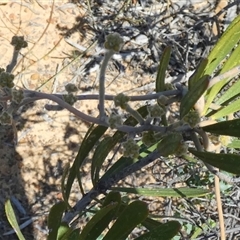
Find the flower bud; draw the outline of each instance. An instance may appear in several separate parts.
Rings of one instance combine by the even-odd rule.
[[[111,114],[108,120],[109,121],[109,125],[111,129],[113,129],[117,127],[122,125],[122,119],[120,115]]]
[[[227,145],[228,147],[228,143],[229,145],[232,141],[232,138],[229,136],[225,135],[221,135],[220,137],[219,135],[219,140],[222,145],[226,147]]]
[[[64,101],[71,105],[73,105],[77,100],[77,98],[71,93],[68,94],[63,96]]]
[[[130,99],[130,98],[122,93],[119,94],[114,97],[114,103],[116,107],[119,106],[123,109],[126,109],[127,104]]]
[[[167,103],[168,99],[169,98],[163,95],[159,96],[159,98],[157,100],[158,104],[161,106],[165,106]]]
[[[3,70],[0,74],[0,87],[6,87],[10,88],[14,87],[14,82],[13,84],[14,76],[14,75],[4,71]]]
[[[149,132],[144,132],[142,137],[142,141],[146,146],[150,146],[154,144],[155,142],[156,144],[157,139],[155,138],[154,133],[153,131],[147,131]]]
[[[117,33],[112,33],[114,34],[109,34],[106,38],[106,40],[104,44],[104,47],[109,50],[113,50],[115,52],[119,52],[123,44],[123,38]]]
[[[165,107],[160,106],[157,104],[153,104],[155,105],[148,106],[147,109],[151,117],[155,118],[156,117],[160,117],[164,114],[166,113],[165,108]]]
[[[24,48],[28,46],[27,42],[25,41],[23,36],[13,36],[12,38],[11,45],[12,45],[16,48],[14,49],[18,51],[22,48]]]
[[[183,117],[183,120],[191,126],[192,128],[196,126],[200,121],[201,120],[199,114],[196,110],[191,110],[188,114]]]
[[[24,95],[23,90],[20,90],[12,89],[12,94],[11,92],[12,98],[12,100],[17,103],[19,103],[24,99]]]
[[[69,83],[65,86],[65,90],[69,93],[70,93],[78,91],[78,89],[75,84]]]
[[[164,87],[165,91],[171,90],[174,90],[175,88],[173,84],[171,83],[165,83],[165,89]]]
[[[129,139],[125,142],[122,144],[124,151],[124,156],[126,157],[137,158],[139,155],[139,148],[140,148],[137,144],[134,139],[131,138]]]
[[[174,154],[174,155],[179,156],[181,156],[187,153],[188,147],[188,146],[185,142],[181,141],[183,142],[180,142],[176,151]]]
[[[0,123],[3,125],[11,125],[12,123],[12,116],[7,112],[5,111],[1,113],[0,118]]]

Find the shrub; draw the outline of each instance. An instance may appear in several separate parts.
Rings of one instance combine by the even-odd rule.
[[[204,196],[211,191],[201,187],[201,180],[196,188],[128,188],[113,187],[121,180],[160,158],[167,158],[173,156],[180,156],[188,161],[194,157],[202,161],[209,172],[215,179],[215,189],[221,233],[224,237],[224,228],[220,195],[219,179],[232,184],[240,181],[237,177],[224,173],[228,172],[235,175],[240,174],[240,156],[234,153],[229,153],[231,149],[240,148],[239,136],[240,120],[232,117],[234,113],[240,110],[240,105],[238,97],[240,93],[239,80],[228,88],[228,82],[240,73],[240,15],[229,26],[206,59],[203,59],[189,80],[187,87],[177,84],[170,88],[165,82],[165,74],[171,54],[171,47],[167,47],[161,57],[156,80],[155,93],[143,96],[126,96],[122,94],[108,97],[118,106],[127,112],[130,116],[124,121],[121,116],[114,114],[107,116],[105,112],[105,75],[107,64],[115,52],[119,51],[123,42],[121,37],[115,33],[108,36],[105,43],[106,51],[101,68],[99,82],[99,117],[95,118],[87,115],[72,106],[75,101],[89,98],[75,95],[76,86],[67,86],[68,94],[62,96],[15,88],[12,75],[13,63],[7,66],[7,70],[1,69],[0,78],[1,94],[0,99],[4,108],[0,118],[1,124],[13,124],[12,114],[22,105],[38,99],[48,99],[67,109],[78,117],[93,124],[87,132],[72,166],[67,165],[62,178],[62,189],[63,201],[55,204],[51,209],[48,217],[49,239],[105,239],[126,239],[136,226],[141,225],[145,227],[145,232],[135,239],[172,239],[182,227],[178,221],[159,222],[150,217],[146,203],[137,199],[127,204],[120,193],[130,193],[145,196],[166,196],[185,197]],[[82,186],[80,168],[91,151],[94,151],[91,160],[91,178],[93,185],[93,189],[86,193]],[[75,227],[72,221],[83,213],[89,211],[88,207],[92,205],[100,194],[104,195],[100,202],[91,219],[82,229]],[[124,154],[113,165],[102,174],[100,172],[107,157],[117,144],[123,144]],[[73,182],[77,179],[83,196],[74,206],[70,206],[68,202]],[[168,122],[165,109],[174,102],[180,102],[179,117],[176,122]],[[8,219],[20,239],[24,239],[19,228],[9,201],[5,205]],[[18,54],[19,50],[27,45],[23,38],[15,36],[12,41],[15,50],[13,54]],[[148,106],[145,102],[142,107],[136,110],[129,105],[132,100],[146,101],[147,99],[155,100],[155,104]],[[103,135],[110,126],[113,135],[107,137]],[[192,147],[185,140],[185,134],[190,138]],[[136,140],[136,134],[142,136],[142,140]],[[227,148],[227,153],[221,153],[223,147]],[[155,124],[154,119],[160,120]],[[212,143],[213,138],[218,142]],[[221,90],[227,87],[226,91]],[[220,92],[221,97],[217,97]],[[125,143],[121,142],[125,138]],[[193,164],[189,161],[189,166]]]

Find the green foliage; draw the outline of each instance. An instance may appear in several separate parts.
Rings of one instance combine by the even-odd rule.
[[[127,188],[115,187],[110,188],[115,191],[130,193],[137,194],[144,196],[159,197],[180,197],[184,196],[185,197],[190,197],[203,196],[210,193],[210,191],[205,189],[185,188],[156,188],[158,187],[152,188]]]
[[[71,167],[67,165],[64,172],[61,184],[64,201],[56,204],[51,208],[48,218],[48,225],[49,231],[48,240],[80,239],[89,240],[100,238],[104,240],[125,240],[135,228],[145,226],[144,234],[134,239],[171,239],[180,231],[181,225],[178,221],[170,221],[166,223],[161,223],[151,218],[149,214],[147,204],[139,200],[126,203],[122,197],[122,193],[133,194],[155,197],[194,197],[198,196],[207,197],[211,190],[201,188],[207,186],[199,176],[192,176],[188,183],[193,182],[194,188],[140,188],[112,187],[116,183],[160,157],[164,159],[171,157],[181,156],[188,160],[187,164],[193,168],[197,164],[194,157],[203,161],[206,165],[210,165],[224,171],[235,174],[240,174],[240,157],[233,153],[215,153],[210,143],[213,136],[219,139],[219,150],[226,148],[228,152],[234,148],[240,148],[239,136],[240,119],[229,120],[231,115],[240,109],[239,97],[240,90],[238,81],[226,91],[222,91],[228,82],[240,72],[240,61],[239,57],[240,49],[240,15],[229,26],[212,50],[209,56],[200,63],[195,72],[188,81],[188,86],[176,89],[171,85],[165,83],[165,77],[171,54],[171,47],[166,48],[161,58],[155,85],[157,94],[154,105],[150,106],[145,105],[137,110],[131,109],[128,103],[132,99],[124,94],[117,95],[114,99],[116,107],[120,107],[131,115],[123,123],[120,115],[111,115],[107,122],[101,120],[105,113],[100,111],[100,120],[91,121],[98,124],[90,127],[81,144],[77,155]],[[82,183],[81,169],[87,158],[91,159],[91,177],[93,188],[90,192],[86,193]],[[89,205],[93,207],[93,200],[95,205],[94,209],[91,213],[91,218],[82,229],[76,228],[69,224],[74,219],[71,215],[79,217],[83,214],[90,212]],[[118,34],[112,34],[107,37],[105,47],[110,51],[118,52],[123,42]],[[172,100],[180,102],[179,117],[173,123],[167,119],[167,110]],[[73,207],[68,202],[73,184],[76,178],[83,197]],[[6,213],[10,223],[14,228],[20,239],[23,239],[11,206],[8,201],[6,205]],[[0,70],[2,79],[0,83],[2,88],[13,88],[13,76]],[[71,93],[76,90],[74,86],[67,85],[68,95],[64,96],[64,100],[72,105],[78,98]],[[124,149],[123,156],[118,155],[116,160],[110,167],[106,168],[108,157],[121,147]],[[193,232],[193,236],[199,236],[201,231],[193,226],[185,226],[188,233]],[[183,134],[188,134],[194,147],[189,149]],[[215,119],[216,123],[202,127],[201,122],[206,119],[210,120]],[[174,92],[173,96],[164,96],[166,90]],[[5,110],[0,118],[8,119]],[[152,122],[153,118],[162,119],[156,124]],[[109,127],[111,128],[111,133],[104,135]],[[134,140],[137,133],[141,139]],[[99,198],[99,194],[104,194],[104,198]],[[207,176],[210,183],[210,171]],[[104,90],[101,96],[104,100]],[[196,104],[203,104],[199,108]],[[107,192],[112,189],[115,192]],[[15,47],[20,45],[15,43]]]
[[[202,152],[191,149],[189,149],[189,151],[203,161],[222,170],[239,175],[240,173],[240,156],[235,154],[219,154],[208,152]]]
[[[200,98],[203,94],[207,88],[209,83],[209,76],[207,75],[205,75],[199,79],[198,80],[184,96],[181,101],[180,110],[180,117],[182,120],[184,116],[189,113],[189,111],[193,108],[195,104]]]
[[[10,200],[7,200],[5,204],[5,210],[7,218],[9,222],[13,228],[17,235],[19,239],[20,240],[25,240],[25,239],[19,227],[15,214],[11,204]]]
[[[157,147],[157,149],[159,152],[161,156],[168,157],[168,156],[176,153],[181,144],[182,139],[182,135],[179,133],[171,133],[168,135],[163,137],[161,141],[159,143]]]
[[[66,209],[66,203],[64,202],[60,202],[56,204],[51,208],[51,209],[49,213],[48,220],[48,226],[49,232],[47,240],[50,240],[57,239],[58,233],[60,230],[62,233],[62,229],[60,228],[62,216],[64,212]],[[60,237],[62,234],[61,232]]]

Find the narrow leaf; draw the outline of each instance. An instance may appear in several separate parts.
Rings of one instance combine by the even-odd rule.
[[[179,222],[175,221],[170,221],[168,222],[163,224],[142,235],[141,236],[136,238],[135,240],[145,240],[149,239],[154,240],[170,240],[178,233],[181,228],[181,224]]]
[[[72,232],[72,228],[71,230],[67,223],[61,223],[61,224],[58,229],[57,240],[62,240],[67,239],[67,236]]]
[[[171,55],[171,50],[172,50],[171,46],[169,46],[164,49],[164,50],[161,57],[160,62],[158,69],[156,80],[156,84],[155,89],[156,87],[156,92],[158,92],[165,91],[166,89],[165,83],[166,73],[167,67],[168,67]],[[166,114],[165,114],[161,116],[161,121],[164,126],[167,126],[168,122],[166,116]]]
[[[232,142],[227,145],[227,147],[231,148],[235,148],[235,149],[239,148],[240,150],[240,140],[236,139],[233,139]]]
[[[69,235],[67,239],[63,239],[66,240],[79,240],[79,233],[80,229],[76,229],[72,231],[70,235]]]
[[[235,119],[233,120],[225,121],[216,123],[211,125],[209,125],[202,127],[203,130],[207,132],[209,132],[215,134],[222,135],[226,135],[236,137],[240,137],[240,119]]]
[[[148,215],[148,211],[147,204],[141,201],[137,200],[129,204],[116,220],[116,221],[103,239],[104,240],[125,240],[126,238],[136,226],[146,219]]]
[[[104,161],[107,157],[109,153],[112,149],[114,147],[112,143],[113,141],[112,137],[107,137],[100,142],[95,150],[94,154],[92,158],[91,173],[91,177],[93,185],[95,187],[99,179],[99,173],[101,169],[102,165]]]
[[[231,54],[230,56],[224,65],[222,70],[221,73],[224,73],[237,66],[240,64],[240,60],[239,56],[240,54],[240,42],[238,45]],[[220,98],[216,101],[217,104],[221,104],[221,103],[225,102],[234,96],[240,93],[240,88],[239,81],[235,81],[237,82],[227,90],[229,91],[224,92]],[[228,80],[229,80],[233,77],[229,77]],[[240,37],[239,38],[240,40]]]
[[[100,125],[94,128],[93,129],[94,125],[92,125],[89,129],[84,138],[82,142],[75,160],[70,170],[67,181],[66,187],[66,191],[65,195],[68,200],[72,186],[73,183],[75,179],[79,173],[79,169],[87,156],[96,143],[106,131],[107,129],[107,127],[101,126]]]
[[[164,49],[164,50],[161,57],[160,62],[158,69],[156,81],[156,92],[166,91],[165,90],[165,82],[166,72],[169,62],[171,54],[171,46],[169,46]]]
[[[108,178],[119,172],[126,167],[130,166],[131,165],[137,161],[138,160],[127,157],[122,157],[112,165],[104,174],[101,178],[101,180],[102,180],[110,179]]]
[[[240,38],[240,16],[239,14],[232,22],[228,27],[212,50],[208,58],[208,64],[205,70],[205,74],[207,74],[211,75],[213,72],[221,62],[230,52],[235,46],[238,42]]]
[[[61,224],[62,216],[64,212],[65,211],[67,206],[66,206],[65,202],[62,201],[55,204],[50,210],[48,217],[48,225],[49,233],[47,239],[48,240],[56,240],[57,238],[59,228]]]
[[[234,77],[235,77],[233,72],[231,76],[229,76],[223,77],[221,81],[216,84],[209,90],[207,98],[206,97],[205,112],[206,112],[212,102],[224,85]],[[226,73],[232,69],[236,67],[240,64],[240,60],[239,56],[240,52],[240,45],[237,45],[239,46],[235,49],[234,50],[223,66],[222,70],[220,71],[219,75]],[[238,41],[240,40],[240,36],[239,34]],[[237,68],[235,72],[235,76],[237,72]],[[211,82],[210,80],[210,84],[211,86]],[[240,29],[238,30],[239,32],[240,30]],[[239,24],[240,26],[240,21]],[[234,47],[233,45],[232,48]],[[226,45],[228,45],[227,43]],[[239,93],[239,90],[238,91]]]
[[[236,112],[240,110],[240,99],[237,99],[237,100],[224,107],[216,112],[215,114],[211,115],[211,118],[214,119],[219,119],[223,117]]]
[[[189,78],[188,83],[189,90],[190,89],[194,88],[193,87],[204,74],[204,71],[208,63],[208,59],[203,59],[198,66],[196,70],[193,75]]]
[[[222,61],[223,59],[227,57],[227,56],[236,45],[239,41],[240,37],[240,16],[236,17],[233,21],[228,27],[213,49],[212,50],[208,58],[209,62],[205,70],[205,73],[211,75],[213,72],[218,66]],[[228,79],[225,80],[220,82],[216,84],[208,91],[205,106],[204,113],[202,114],[206,114],[207,111],[217,94],[223,86],[227,83]],[[227,61],[219,74],[221,74],[229,70],[238,64],[235,62],[236,56],[231,54],[229,59]]]
[[[162,223],[151,218],[147,217],[141,224],[145,227],[150,231],[155,228],[163,224],[164,223]]]
[[[207,75],[205,75],[196,82],[194,86],[188,91],[186,95],[182,98],[180,108],[180,117],[181,119],[192,109],[195,104],[203,94],[207,88],[209,83],[209,76]]]
[[[234,97],[240,94],[240,79],[238,79],[232,86],[228,88],[226,92],[224,93],[223,94],[215,103],[219,105],[224,103],[230,100]]]
[[[68,196],[67,198],[66,193],[65,182],[69,172],[70,167],[70,163],[67,163],[64,168],[61,180],[61,190],[64,202],[67,204],[68,208],[72,208],[71,207],[68,202]]]
[[[15,214],[11,204],[10,200],[8,199],[5,204],[5,209],[6,215],[8,220],[15,232],[19,239],[20,240],[25,240],[25,239],[19,227]]]
[[[203,152],[197,151],[193,149],[189,149],[190,152],[197,157],[202,160],[202,161],[207,163],[224,171],[236,174],[240,174],[240,157],[239,155],[231,154],[219,154],[208,152]]]
[[[178,197],[182,196],[187,197],[192,197],[203,196],[207,194],[209,194],[209,190],[204,189],[190,188],[184,188],[186,187],[180,188],[130,188],[116,187],[112,187],[111,190],[130,193],[137,194],[144,196],[159,197]]]
[[[104,207],[97,212],[91,219],[83,229],[80,235],[79,240],[90,240],[97,239],[97,237],[101,234],[104,229],[108,227],[109,223],[113,220],[114,212],[115,212],[114,209],[118,206],[118,202],[114,202]]]
[[[104,230],[108,228],[109,223],[118,215],[119,210],[121,206],[121,196],[119,192],[111,192],[109,193],[108,193],[104,201],[102,208],[104,208],[108,209],[114,204],[116,204],[116,208],[115,206],[111,211],[111,209],[107,212],[105,212],[105,215],[99,215],[100,219],[93,227],[92,225],[92,229],[88,229],[90,230],[87,236],[86,235],[86,240],[88,240],[97,239]],[[95,220],[96,222],[97,217],[96,217],[92,220]],[[99,212],[96,214],[100,214]]]

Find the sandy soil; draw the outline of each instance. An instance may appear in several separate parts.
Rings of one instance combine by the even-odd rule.
[[[82,139],[87,130],[89,124],[75,118],[65,110],[58,112],[49,112],[45,110],[44,105],[51,102],[46,100],[36,102],[21,109],[16,117],[18,140],[17,146],[13,145],[14,136],[11,126],[0,127],[0,215],[0,236],[9,229],[4,212],[4,203],[8,197],[16,197],[26,210],[26,214],[17,212],[19,218],[31,215],[35,220],[33,230],[36,239],[40,239],[46,229],[42,229],[42,225],[46,219],[45,214],[54,202],[61,199],[60,186],[61,174],[66,163],[73,161]],[[82,75],[76,73],[80,67],[76,61],[71,63],[76,49],[64,41],[64,33],[69,32],[71,41],[89,47],[88,37],[91,33],[83,19],[86,11],[75,5],[63,0],[51,5],[47,1],[40,4],[36,1],[30,2],[13,1],[9,3],[1,3],[0,14],[0,44],[1,48],[0,59],[0,67],[5,67],[11,60],[13,49],[10,43],[13,35],[24,36],[28,43],[28,48],[22,49],[17,65],[13,70],[16,86],[34,90],[38,90],[49,93],[63,93],[65,83],[75,81],[82,89],[96,85],[96,71],[82,79]],[[129,77],[120,76],[117,80],[113,81],[118,73],[111,70],[107,78],[107,93],[114,93],[130,89],[143,83],[133,75]],[[97,101],[84,101],[75,105],[86,113],[97,116]],[[80,197],[77,191],[71,195],[71,202]],[[90,179],[86,178],[85,185],[86,189],[90,189],[91,185]],[[10,235],[0,239],[14,239],[13,235]],[[30,231],[27,227],[24,231],[28,237]],[[93,88],[92,93],[97,93],[97,88]],[[126,69],[126,75],[130,71]],[[28,239],[32,239],[31,233]]]

